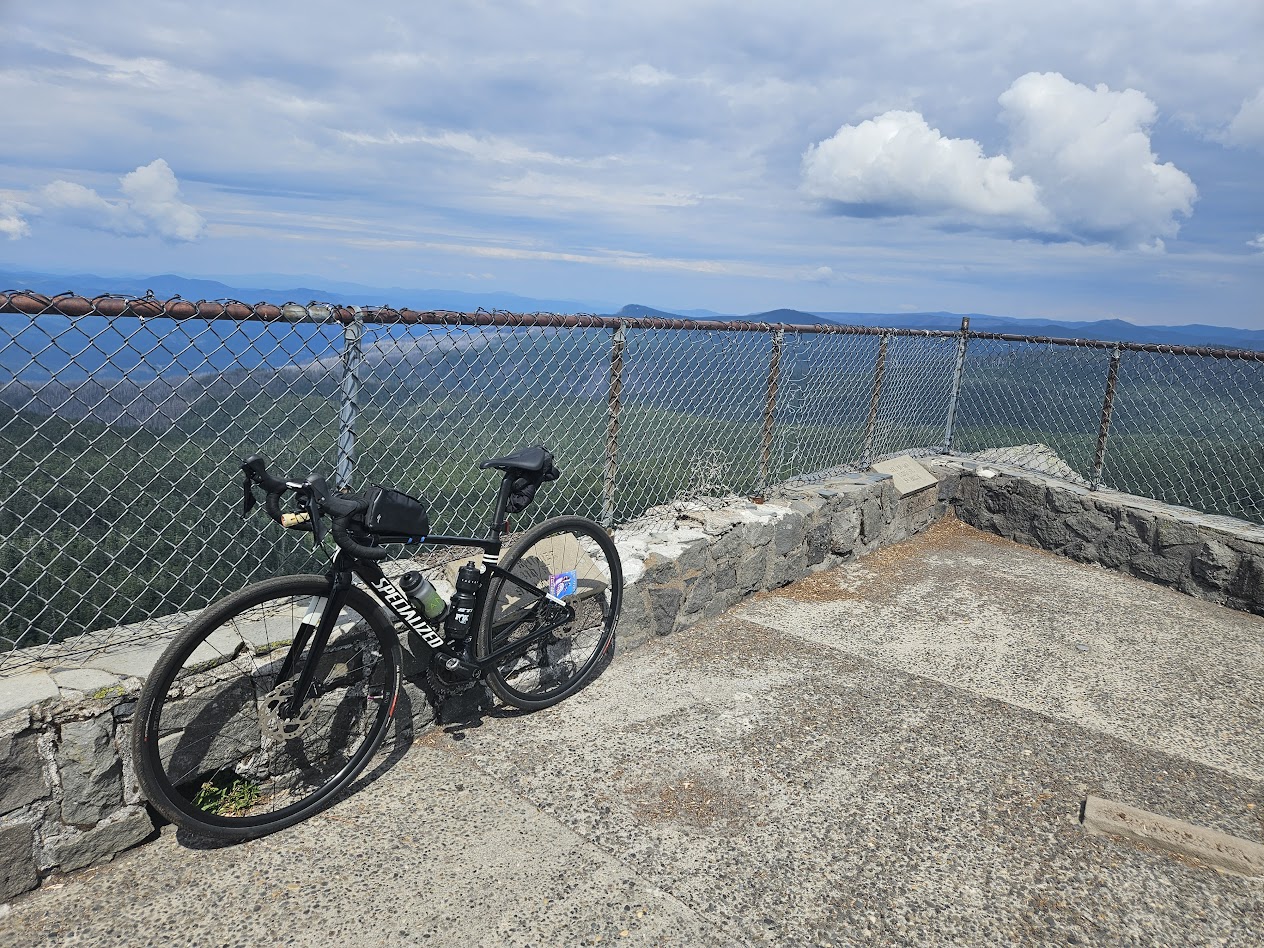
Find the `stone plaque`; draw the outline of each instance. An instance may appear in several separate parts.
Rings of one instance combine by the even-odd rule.
[[[892,475],[896,491],[901,497],[920,491],[937,484],[939,480],[918,463],[910,456],[905,455],[875,463],[872,467],[874,471]]]

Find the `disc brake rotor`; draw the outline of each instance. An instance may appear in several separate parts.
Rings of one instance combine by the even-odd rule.
[[[263,698],[260,720],[261,728],[264,735],[278,741],[285,741],[301,736],[306,730],[314,719],[319,702],[319,697],[313,697],[304,702],[297,713],[291,717],[283,717],[284,710],[288,705],[294,693],[294,680],[287,680],[276,687]]]

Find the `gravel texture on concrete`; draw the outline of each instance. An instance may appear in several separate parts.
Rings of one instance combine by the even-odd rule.
[[[1264,882],[1220,874],[1189,859],[1083,831],[1078,814],[1086,795],[1099,795],[1253,840],[1264,840],[1258,693],[1264,621],[948,524],[887,551],[759,597],[718,618],[620,656],[591,687],[555,708],[527,716],[495,715],[399,738],[354,794],[303,825],[246,845],[206,849],[174,832],[105,866],[64,878],[17,900],[0,922],[4,945],[381,945],[398,943],[448,945],[1259,944]]]

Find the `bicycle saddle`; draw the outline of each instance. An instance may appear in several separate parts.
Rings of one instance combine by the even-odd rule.
[[[539,473],[543,471],[546,465],[553,458],[544,446],[521,447],[511,454],[504,457],[484,460],[479,465],[480,470],[491,468],[503,470],[514,470],[532,473]]]

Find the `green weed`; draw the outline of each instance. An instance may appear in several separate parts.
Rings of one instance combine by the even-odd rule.
[[[219,777],[214,780],[205,782],[199,789],[192,802],[194,806],[205,812],[221,816],[238,816],[246,814],[261,797],[261,790],[258,784],[249,781],[233,778],[230,784],[225,777]]]

